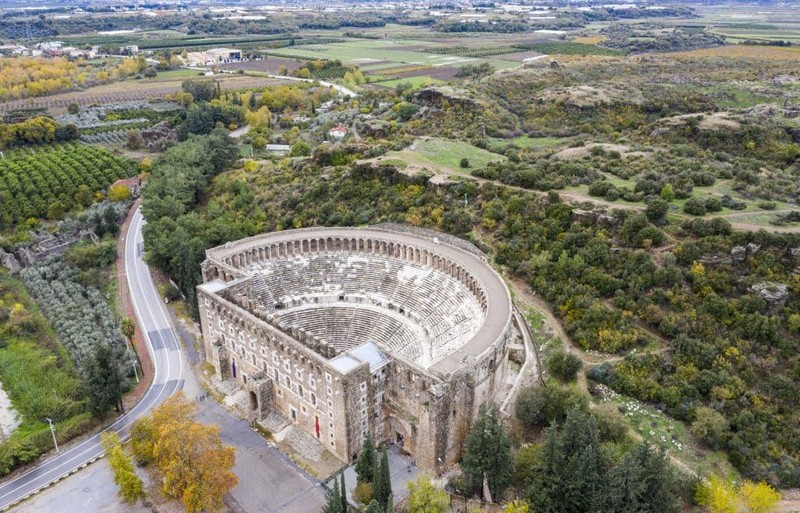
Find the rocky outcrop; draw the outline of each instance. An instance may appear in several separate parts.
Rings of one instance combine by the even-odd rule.
[[[749,290],[757,294],[768,303],[771,309],[782,308],[786,303],[789,296],[788,286],[782,283],[768,282],[767,281],[754,284]]]
[[[13,254],[5,252],[2,250],[0,250],[0,265],[6,268],[13,274],[17,273],[21,268],[21,266]]]

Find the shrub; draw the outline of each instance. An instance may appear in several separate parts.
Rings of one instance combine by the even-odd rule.
[[[695,419],[692,423],[690,430],[692,435],[712,449],[721,449],[725,447],[730,434],[730,429],[727,419],[720,413],[708,407],[700,406],[695,409]]]
[[[369,504],[373,497],[373,488],[372,483],[368,482],[359,482],[356,486],[353,492],[353,499],[362,504]]]
[[[704,216],[706,213],[706,202],[701,199],[693,197],[687,200],[683,207],[683,212],[693,215],[700,216]]]
[[[160,292],[163,297],[169,301],[173,301],[181,298],[181,294],[179,289],[171,283],[166,283],[160,287]]]
[[[133,150],[141,149],[143,145],[143,140],[142,136],[141,131],[137,130],[129,130],[126,135],[126,147]]]
[[[763,201],[758,203],[758,207],[763,210],[774,210],[777,208],[777,204],[775,202],[769,201]]]
[[[470,163],[468,159],[466,158],[462,158],[460,161],[460,167],[465,169],[470,167]]]
[[[69,114],[74,115],[78,114],[80,110],[79,104],[75,103],[70,103],[67,108]]]
[[[646,213],[648,220],[654,223],[662,223],[666,220],[666,216],[668,212],[669,206],[668,202],[660,198],[653,198],[647,203]]]
[[[575,380],[579,371],[581,370],[583,364],[579,357],[560,349],[553,352],[547,360],[546,365],[549,372],[555,377],[563,382],[570,382]]]
[[[567,411],[574,407],[587,411],[589,402],[586,394],[569,388],[563,388],[555,386],[548,387],[531,387],[521,390],[516,402],[516,415],[525,428],[542,427],[548,426],[553,422],[561,423],[566,417]]]

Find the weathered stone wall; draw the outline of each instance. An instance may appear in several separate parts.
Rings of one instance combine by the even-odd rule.
[[[254,311],[247,280],[239,280],[217,293],[198,288],[198,301],[207,357],[223,378],[234,378],[247,389],[256,392],[258,415],[269,405],[316,437],[324,447],[344,461],[351,461],[358,456],[365,433],[370,431],[379,442],[397,442],[401,437],[405,449],[415,457],[420,469],[440,474],[459,460],[469,427],[481,404],[499,402],[509,367],[509,348],[520,339],[509,317],[501,332],[495,331],[480,354],[464,357],[453,370],[426,369],[390,353],[388,363],[371,370],[366,362],[344,373],[337,371],[328,361],[338,353],[322,346],[320,341],[307,333],[279,324],[267,313]],[[316,238],[312,236],[289,243],[266,245],[233,243],[236,251],[225,253],[222,258],[208,259],[202,266],[204,281],[221,280],[229,282],[249,275],[240,268],[271,258],[283,258],[316,252],[341,251],[388,254],[446,272],[469,286],[486,308],[484,290],[467,269],[434,253],[389,241],[365,238]]]

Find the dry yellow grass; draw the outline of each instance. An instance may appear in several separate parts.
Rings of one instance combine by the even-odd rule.
[[[573,38],[572,42],[576,43],[594,45],[604,42],[608,39],[606,36],[600,35],[594,36],[578,36]]]
[[[714,57],[719,57],[739,59],[768,60],[787,61],[796,61],[800,60],[800,49],[792,47],[783,47],[740,45],[730,45],[726,46],[671,53],[670,57],[689,57],[693,58]]]

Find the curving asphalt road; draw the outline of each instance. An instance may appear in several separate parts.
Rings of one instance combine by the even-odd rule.
[[[125,269],[132,301],[141,330],[145,335],[145,339],[154,364],[155,373],[151,385],[139,403],[103,431],[116,431],[124,439],[128,437],[133,423],[183,387],[184,379],[183,358],[176,333],[156,288],[149,270],[143,259],[142,227],[145,222],[138,208],[132,219],[125,246]],[[44,461],[33,468],[0,484],[0,511],[5,510],[22,500],[103,455],[103,450],[98,433],[76,445]]]

